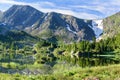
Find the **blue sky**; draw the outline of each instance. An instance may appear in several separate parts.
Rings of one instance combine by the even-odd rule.
[[[120,10],[120,0],[4,0],[0,1],[0,10],[4,11],[8,9],[10,7],[15,4],[22,5],[30,5],[41,11],[46,13],[47,12],[56,12],[64,14],[72,15],[79,18],[90,19],[98,19],[106,17],[116,13],[117,12],[119,12]]]

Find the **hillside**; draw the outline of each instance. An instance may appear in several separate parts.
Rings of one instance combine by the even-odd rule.
[[[97,67],[88,68],[84,68],[84,69],[77,67],[73,66],[75,67],[70,68],[70,70],[67,69],[67,68],[61,71],[54,73],[50,75],[49,74],[47,75],[31,75],[31,76],[16,74],[12,75],[8,74],[0,73],[0,77],[1,75],[0,79],[3,80],[9,80],[7,79],[17,80],[15,79],[21,80],[25,79],[26,80],[32,80],[30,79],[37,80],[37,79],[44,80],[65,80],[63,79],[68,80],[83,80],[81,79],[86,80],[107,80],[105,79],[112,80],[119,80],[120,78],[120,74],[119,76],[120,72],[120,65],[111,65],[107,66]]]
[[[26,46],[32,47],[34,44],[40,40],[39,38],[35,37],[32,36],[23,31],[10,30],[10,31],[7,30],[6,32],[5,29],[3,34],[3,32],[1,33],[0,34],[0,43],[3,43],[3,46],[5,44],[7,48],[7,45],[9,49],[10,47],[10,46],[13,42],[14,46],[15,47],[22,48]],[[4,29],[1,30],[2,32],[3,30]],[[0,29],[1,29],[1,28],[0,27]]]
[[[120,12],[119,12],[115,14],[106,18],[103,20],[104,30],[104,34],[105,34],[110,37],[112,37],[119,33],[120,33],[119,30],[120,32]]]

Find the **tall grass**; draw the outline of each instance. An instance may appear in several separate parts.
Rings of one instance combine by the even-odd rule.
[[[0,73],[0,80],[96,80],[94,79],[99,80],[120,80],[120,64],[114,65],[105,66],[91,67],[82,68],[78,66],[73,66],[66,64],[64,65],[60,65],[54,66],[53,70],[54,69],[55,70],[52,74],[38,75],[26,75],[14,74],[12,75],[8,74]],[[64,66],[69,66],[67,67]]]

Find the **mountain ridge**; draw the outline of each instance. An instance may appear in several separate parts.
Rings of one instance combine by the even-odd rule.
[[[60,40],[64,42],[78,41],[85,40],[92,40],[95,36],[97,39],[102,33],[102,29],[99,35],[98,36],[94,31],[100,28],[97,26],[93,26],[92,23],[93,20],[80,19],[70,15],[66,15],[54,12],[44,13],[30,6],[26,5],[23,6],[19,5],[13,5],[13,6],[3,13],[3,16],[1,20],[1,23],[5,23],[8,28],[12,30],[22,30],[34,36],[37,36],[44,39],[50,39],[54,37],[55,38],[59,41]],[[97,27],[99,28],[96,28]]]
[[[37,36],[44,39],[52,40],[53,38],[57,41],[61,40],[65,42],[77,41],[86,40],[93,40],[91,39],[95,37],[98,39],[103,39],[105,34],[107,37],[111,37],[119,33],[119,20],[120,12],[117,13],[113,15],[107,17],[103,19],[95,19],[91,20],[85,19],[80,19],[76,17],[70,15],[66,15],[59,13],[54,12],[44,13],[28,5],[14,5],[7,10],[8,11],[2,12],[0,10],[0,17],[3,19],[0,19],[0,33],[4,34],[6,31],[11,30],[22,30],[34,36]]]

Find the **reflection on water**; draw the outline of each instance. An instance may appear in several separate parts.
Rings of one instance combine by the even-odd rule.
[[[0,56],[0,72],[3,73],[7,73],[12,74],[17,73],[30,75],[31,74],[45,74],[52,73],[52,67],[54,66],[50,66],[49,63],[45,64],[40,64],[35,65],[36,58],[35,57],[33,54],[27,55],[24,53],[4,53],[6,52],[2,53],[1,51]],[[71,58],[71,59],[67,61],[66,59],[66,61],[71,64],[72,63],[73,65],[77,65],[76,64],[80,66],[78,67],[84,67],[88,66],[89,67],[94,66],[107,65],[109,64],[120,63],[114,59],[116,57],[112,55],[86,55],[88,56],[81,54],[83,55],[78,58],[74,57],[76,58]],[[59,63],[56,63],[53,65],[57,64],[61,64]],[[65,61],[65,59],[62,60]],[[52,63],[54,63],[53,61]],[[42,67],[40,66],[42,65]]]

